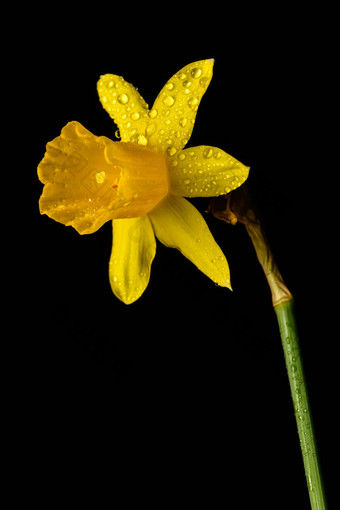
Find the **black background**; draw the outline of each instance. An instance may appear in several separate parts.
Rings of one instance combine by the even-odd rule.
[[[16,228],[18,245],[14,258],[19,276],[14,296],[15,332],[23,327],[24,333],[13,339],[15,366],[8,386],[17,388],[14,408],[19,414],[18,435],[22,441],[24,464],[33,458],[39,463],[39,478],[50,497],[58,498],[69,485],[82,496],[94,488],[95,473],[101,472],[102,484],[98,497],[108,489],[114,505],[122,487],[126,503],[135,494],[140,502],[162,508],[167,504],[222,506],[237,508],[310,508],[280,338],[267,285],[244,227],[226,225],[205,213],[209,200],[193,199],[230,263],[233,292],[217,287],[179,253],[158,243],[149,286],[140,300],[126,307],[112,293],[107,275],[111,244],[111,224],[106,224],[94,235],[84,236],[39,214],[38,201],[42,188],[35,173],[48,141],[57,136],[68,121],[77,120],[95,134],[113,138],[116,128],[97,98],[96,83],[100,75],[114,72],[135,85],[150,107],[164,83],[187,62],[214,57],[214,77],[200,105],[190,146],[204,144],[218,146],[251,167],[249,187],[264,216],[268,237],[283,277],[294,296],[307,379],[330,507],[335,494],[334,473],[336,418],[337,406],[329,404],[335,397],[335,336],[331,324],[332,239],[326,231],[332,163],[328,158],[330,139],[324,134],[328,95],[324,77],[333,67],[327,60],[328,43],[320,33],[328,19],[277,8],[276,12],[222,9],[208,3],[202,8],[170,5],[137,8],[124,4],[89,6],[42,13],[35,25],[28,25],[14,59],[8,87],[16,87],[17,111],[13,129],[25,143],[15,149],[23,161],[19,168],[24,208]]]

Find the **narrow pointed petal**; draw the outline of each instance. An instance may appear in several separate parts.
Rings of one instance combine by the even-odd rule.
[[[157,147],[172,156],[187,144],[192,132],[199,104],[211,80],[214,61],[213,59],[194,62],[186,66],[173,76],[164,86],[156,99],[154,104],[150,112],[150,120],[147,129],[147,136],[149,145]]]
[[[109,277],[111,286],[114,293],[118,298],[126,304],[130,304],[136,301],[142,294],[148,285],[150,277],[151,265],[156,252],[156,242],[151,222],[147,216],[142,216],[138,218],[123,219],[113,220],[113,244],[111,256],[109,264]]]
[[[215,147],[207,146],[200,146],[182,150],[171,159],[169,170],[170,189],[172,194],[187,197],[212,197],[225,194],[237,188],[244,183],[248,176],[249,172],[249,168],[222,150]]]
[[[169,195],[164,201],[149,214],[157,238],[166,246],[176,248],[214,282],[223,287],[231,288],[230,283],[230,275],[228,263],[222,251],[215,241],[205,221],[202,216],[193,205],[183,198]]]
[[[121,140],[124,142],[130,142],[146,144],[145,131],[148,119],[148,105],[133,85],[125,81],[122,77],[112,74],[105,74],[99,80],[97,84],[98,95],[103,107],[114,121],[119,129]]]

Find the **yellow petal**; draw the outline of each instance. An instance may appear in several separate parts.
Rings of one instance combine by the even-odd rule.
[[[241,185],[247,179],[249,172],[249,168],[222,150],[215,147],[207,146],[198,146],[180,151],[171,159],[169,168],[170,192],[175,195],[189,197],[212,197],[228,193]]]
[[[183,198],[169,195],[166,199],[149,214],[156,236],[161,242],[167,246],[179,249],[183,255],[196,265],[199,269],[217,284],[223,287],[227,287],[231,289],[228,263],[222,251],[215,241],[205,221],[202,216],[193,205]]]
[[[46,153],[38,168],[39,178],[45,185],[40,201],[41,214],[46,214],[55,220],[74,227],[81,234],[93,233],[107,221],[116,218],[138,217],[146,214],[158,204],[168,192],[168,170],[166,157],[156,150],[131,143],[114,142],[107,138],[95,136],[77,122],[72,122],[63,128],[60,136],[48,143]]]
[[[104,223],[112,218],[109,208],[117,198],[117,193],[113,186],[120,181],[120,169],[105,160],[105,152],[108,146],[115,143],[105,137],[96,137],[77,122],[70,122],[61,130],[61,135],[47,144],[45,156],[38,167],[38,177],[45,185],[39,202],[41,214],[46,214],[51,218],[66,225],[71,225],[81,234],[96,232]]]
[[[113,244],[111,256],[109,264],[109,276],[112,289],[115,295],[126,304],[132,303],[140,297],[148,285],[150,276],[151,264],[156,252],[156,242],[151,222],[147,216],[137,218],[113,220]]]
[[[99,97],[103,107],[114,121],[119,129],[121,140],[124,142],[130,142],[146,144],[145,131],[148,119],[148,106],[142,97],[132,84],[125,81],[122,77],[111,74],[106,74],[100,78],[97,84],[97,89]]]
[[[177,73],[168,81],[159,94],[150,112],[150,120],[148,124],[146,132],[149,145],[158,147],[172,156],[186,145],[191,135],[200,101],[208,86],[212,77],[212,71],[214,59],[194,62],[186,66]]]

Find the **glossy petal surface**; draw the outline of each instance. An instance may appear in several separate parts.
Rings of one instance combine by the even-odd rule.
[[[40,210],[55,220],[74,227],[81,235],[94,232],[110,219],[136,217],[145,215],[157,205],[168,193],[168,175],[167,158],[157,150],[130,143],[114,142],[107,138],[95,136],[77,122],[72,122],[63,128],[60,136],[47,144],[46,153],[38,168],[39,178],[45,185],[40,201]]]
[[[79,122],[70,122],[61,130],[61,135],[47,144],[45,156],[38,167],[38,177],[45,186],[39,202],[41,214],[46,214],[54,220],[73,227],[82,234],[95,232],[107,221],[113,218],[110,209],[117,199],[117,192],[112,186],[119,182],[120,173],[118,168],[106,161],[105,152],[108,146],[115,143],[105,137],[98,137],[89,132]]]
[[[100,78],[97,84],[97,89],[99,97],[103,107],[114,121],[119,129],[121,140],[124,142],[130,142],[139,143],[146,145],[145,131],[148,120],[148,106],[134,86],[126,81],[122,77],[112,74],[106,74]]]
[[[165,85],[157,97],[150,112],[150,120],[147,127],[147,135],[149,146],[155,146],[164,151],[170,156],[173,156],[176,152],[184,147],[189,141],[193,128],[198,108],[201,100],[211,80],[214,61],[213,59],[194,62],[186,66],[173,76]]]
[[[222,150],[215,147],[207,146],[198,146],[180,151],[171,158],[169,175],[171,193],[179,196],[190,197],[211,197],[226,194],[240,186],[248,178],[249,168]]]
[[[114,293],[120,300],[127,304],[132,303],[138,299],[144,291],[148,284],[150,275],[151,264],[156,252],[156,242],[151,222],[147,216],[142,216],[138,218],[124,219],[113,220],[113,244],[111,256],[109,264],[109,277],[111,286]]]
[[[174,196],[168,196],[156,209],[149,214],[157,238],[164,244],[169,247],[176,248],[205,274],[217,284],[223,287],[231,288],[230,283],[230,276],[228,263],[222,251],[215,241],[205,221],[202,216],[193,205],[183,198]]]

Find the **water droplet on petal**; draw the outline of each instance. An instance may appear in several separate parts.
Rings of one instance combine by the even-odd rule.
[[[188,185],[188,183],[189,185],[191,181],[190,180],[190,179],[185,179],[184,182],[184,184]]]
[[[174,84],[170,82],[168,83],[167,83],[165,87],[169,90],[172,90],[174,88]]]
[[[123,93],[124,94],[120,94],[117,99],[119,103],[123,104],[127,104],[129,100],[129,98],[127,94]]]
[[[183,82],[183,86],[186,88],[190,87],[192,84],[193,83],[189,80],[184,80]]]
[[[211,148],[206,148],[203,152],[203,157],[207,159],[211,158],[213,155],[213,149]]]
[[[194,78],[199,78],[202,74],[202,70],[199,68],[193,68],[191,72],[191,76]]]
[[[150,112],[150,118],[155,118],[157,116],[158,112],[156,109],[152,109]]]
[[[151,123],[147,126],[146,131],[146,135],[149,136],[150,136],[156,131],[157,127],[156,123],[154,122],[152,123]]]
[[[169,156],[173,156],[177,151],[177,149],[175,147],[171,146],[172,147],[168,147],[166,150],[166,151]]]
[[[207,77],[202,77],[199,82],[202,87],[206,87],[209,80],[209,78]]]
[[[185,118],[181,118],[179,122],[179,123],[181,127],[185,127],[187,123],[187,118],[183,117]]]
[[[141,115],[137,112],[135,112],[131,114],[131,118],[134,120],[138,120],[140,116]]]
[[[165,105],[170,107],[174,105],[175,101],[175,98],[174,97],[169,95],[170,96],[165,96],[163,99],[163,104],[165,104]]]
[[[198,105],[199,101],[197,97],[193,97],[189,98],[187,103],[190,109],[194,111],[196,111],[198,109]]]

